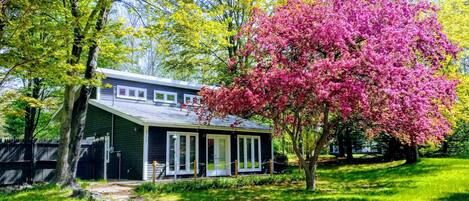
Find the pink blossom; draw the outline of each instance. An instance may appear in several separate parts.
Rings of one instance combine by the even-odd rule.
[[[240,54],[252,56],[255,61],[253,65],[244,67],[243,74],[235,79],[233,84],[214,90],[206,88],[201,91],[204,106],[198,113],[204,118],[215,116],[238,115],[242,116],[259,115],[273,120],[277,132],[279,125],[293,125],[295,121],[295,114],[302,114],[301,125],[313,124],[318,118],[323,105],[329,105],[333,113],[344,118],[357,115],[372,124],[369,130],[370,135],[382,132],[395,136],[408,143],[419,143],[442,140],[449,129],[449,124],[441,112],[442,107],[450,108],[455,98],[454,83],[435,73],[441,68],[448,55],[455,56],[458,48],[449,42],[443,33],[436,17],[436,7],[432,4],[424,1],[412,2],[405,0],[346,0],[316,1],[312,3],[305,3],[298,0],[290,0],[286,5],[277,7],[271,15],[256,9],[252,20],[242,30],[238,36],[246,38],[247,42]],[[229,63],[244,61],[230,60]]]

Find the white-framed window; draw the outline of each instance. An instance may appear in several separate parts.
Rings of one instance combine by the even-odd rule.
[[[131,87],[129,86],[117,85],[117,98],[121,98],[139,100],[146,100],[147,94],[147,89],[143,88]]]
[[[176,175],[187,174],[194,174],[194,160],[198,160],[198,134],[189,132],[167,132],[166,160],[166,174],[171,175],[178,174]],[[196,170],[198,173],[198,164],[196,164]]]
[[[189,105],[200,105],[201,101],[201,96],[189,94],[184,94],[184,104]]]
[[[172,103],[177,103],[177,93],[164,91],[154,90],[154,100],[155,102]]]
[[[245,171],[261,171],[261,147],[260,136],[252,136],[238,135],[237,141],[238,149],[238,171],[242,172]]]

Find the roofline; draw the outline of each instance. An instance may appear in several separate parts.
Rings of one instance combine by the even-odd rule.
[[[178,128],[204,129],[211,130],[237,131],[244,132],[268,133],[272,133],[272,129],[258,129],[233,127],[213,126],[207,125],[185,124],[181,124],[161,121],[159,122],[153,122],[145,121],[141,119],[117,110],[113,108],[106,105],[102,104],[95,100],[92,99],[88,101],[90,104],[106,111],[114,114],[140,125],[145,126],[161,127]]]
[[[203,87],[213,87],[211,86],[201,84],[178,80],[173,80],[171,79],[158,77],[127,72],[110,69],[100,68],[98,68],[97,71],[103,73],[106,77],[113,78],[121,79],[125,80],[141,82],[152,84],[156,84],[160,85],[169,86],[188,89],[196,90],[200,90]]]

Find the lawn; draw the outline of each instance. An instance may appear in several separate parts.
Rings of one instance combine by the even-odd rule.
[[[261,186],[254,186],[232,189],[216,189],[200,191],[167,194],[149,193],[143,194],[142,197],[147,200],[406,200],[469,200],[469,159],[439,159],[427,158],[414,165],[403,165],[403,161],[353,165],[334,165],[320,166],[318,176],[318,192],[304,192],[304,183]]]
[[[60,201],[64,200],[77,201],[80,199],[73,199],[69,197],[73,192],[69,189],[60,189],[59,187],[52,185],[41,185],[39,186],[35,186],[34,188],[22,190],[18,192],[12,193],[0,192],[0,201]]]
[[[414,165],[403,165],[403,161],[353,165],[327,165],[319,167],[318,186],[318,192],[310,192],[304,191],[304,183],[260,186],[250,186],[232,189],[217,189],[198,191],[165,194],[151,193],[146,193],[140,196],[146,200],[255,200],[353,200],[357,201],[368,200],[433,200],[437,201],[450,200],[469,200],[469,159],[437,159],[427,158]],[[67,189],[63,190],[51,185],[47,185],[12,193],[0,193],[0,201],[9,201],[36,200],[40,201],[75,200],[70,198],[71,191]]]

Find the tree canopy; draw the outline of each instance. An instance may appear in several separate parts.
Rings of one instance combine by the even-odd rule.
[[[277,7],[271,15],[267,13],[257,10],[252,19],[242,30],[241,35],[246,41],[246,45],[239,53],[244,56],[251,55],[255,61],[251,64],[234,59],[245,69],[244,73],[234,79],[234,83],[214,90],[206,88],[202,90],[204,107],[198,112],[202,118],[209,118],[213,116],[239,115],[246,116],[258,115],[273,120],[277,133],[290,135],[295,151],[306,173],[307,179],[307,188],[314,189],[314,178],[316,163],[319,153],[330,137],[331,131],[339,118],[346,119],[356,115],[370,123],[367,133],[374,135],[384,132],[396,137],[409,144],[418,144],[428,141],[440,141],[450,131],[450,124],[441,111],[444,107],[450,109],[455,99],[455,82],[438,73],[448,56],[454,57],[459,49],[447,39],[437,18],[435,5],[425,2],[417,2],[411,3],[405,0],[377,0],[373,2],[362,0],[304,2],[295,0],[290,0],[286,5]]]

